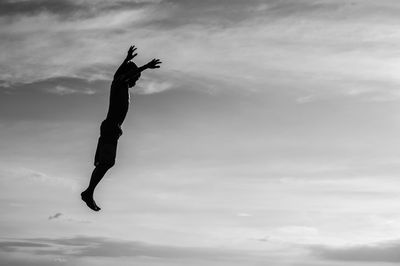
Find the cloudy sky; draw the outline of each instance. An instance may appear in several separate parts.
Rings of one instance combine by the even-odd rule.
[[[138,0],[134,1],[76,0],[0,0],[0,246],[0,265],[120,265],[161,266],[202,265],[348,266],[373,265],[397,265],[400,261],[400,67],[400,2],[396,0]],[[138,47],[137,65],[145,64],[154,57],[163,60],[161,69],[145,72],[132,92],[131,104],[118,149],[117,163],[99,186],[95,196],[102,209],[99,213],[92,212],[80,200],[80,193],[88,183],[101,122],[106,115],[111,78],[132,43]]]

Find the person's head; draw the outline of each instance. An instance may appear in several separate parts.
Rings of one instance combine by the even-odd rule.
[[[139,69],[136,64],[130,61],[120,68],[120,70],[119,68],[115,74],[115,77],[117,77],[121,75],[125,75],[129,78],[127,83],[129,88],[135,86],[136,82],[140,77],[141,75],[139,71]]]

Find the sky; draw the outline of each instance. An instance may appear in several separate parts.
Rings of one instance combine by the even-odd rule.
[[[0,265],[138,265],[143,266],[224,265],[325,266],[398,265],[400,244],[400,71],[400,2],[393,0],[202,0],[113,0],[0,0],[0,210]],[[80,199],[80,193],[88,184],[101,123],[107,112],[110,86],[114,72],[125,57],[130,45],[136,45],[138,54],[134,61],[140,66],[157,57],[163,62],[160,69],[146,71],[131,92],[131,104],[119,143],[116,163],[96,189],[95,199],[102,209],[99,213],[92,212]]]

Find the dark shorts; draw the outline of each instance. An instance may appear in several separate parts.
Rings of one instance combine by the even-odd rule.
[[[101,164],[106,166],[111,167],[115,164],[115,160],[116,156],[118,140],[122,134],[122,130],[120,126],[114,123],[113,123],[106,120],[102,122],[100,129],[100,137],[98,141],[96,152],[95,156],[94,165],[97,166]]]

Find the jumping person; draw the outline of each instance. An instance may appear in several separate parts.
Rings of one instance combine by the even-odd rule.
[[[129,88],[135,86],[136,82],[141,76],[141,72],[147,69],[152,69],[159,68],[161,63],[160,59],[154,59],[141,67],[137,67],[137,65],[131,61],[137,55],[135,46],[131,46],[128,51],[126,58],[116,72],[112,82],[110,92],[109,109],[105,120],[101,123],[100,130],[100,135],[97,146],[94,163],[95,169],[93,170],[89,184],[86,190],[81,193],[81,197],[88,207],[95,211],[99,211],[100,210],[93,198],[94,190],[105,174],[115,163],[116,152],[118,140],[122,133],[121,127],[129,108]]]

